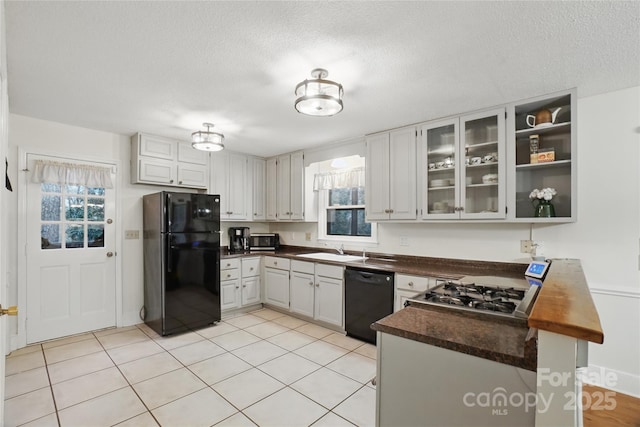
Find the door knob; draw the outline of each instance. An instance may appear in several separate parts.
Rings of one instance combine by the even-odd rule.
[[[0,316],[4,315],[15,316],[18,314],[18,310],[17,306],[11,306],[8,308],[2,308],[1,304],[0,307]]]
[[[106,256],[110,258],[111,256],[112,258],[114,254],[112,253],[114,252],[107,252]]]
[[[106,220],[107,225],[108,224],[112,224],[113,222],[113,220],[109,218],[109,219]]]

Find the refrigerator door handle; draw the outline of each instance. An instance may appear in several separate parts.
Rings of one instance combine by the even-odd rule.
[[[172,271],[172,244],[173,236],[167,234],[166,239],[167,260],[167,272],[171,273]]]

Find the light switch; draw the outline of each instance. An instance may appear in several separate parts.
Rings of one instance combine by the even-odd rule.
[[[139,239],[139,230],[125,230],[125,239]]]

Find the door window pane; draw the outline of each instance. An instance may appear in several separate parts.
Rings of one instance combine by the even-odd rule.
[[[65,200],[65,219],[72,221],[82,221],[84,218],[84,198],[74,197],[67,197]]]
[[[56,249],[60,248],[60,228],[59,224],[41,224],[41,249]]]
[[[60,221],[61,204],[61,200],[60,196],[56,195],[42,195],[41,212],[41,221]]]
[[[88,247],[104,247],[104,225],[100,224],[101,225],[96,224],[92,225],[88,225],[87,233],[88,239]]]
[[[87,191],[88,195],[103,196],[105,195],[105,189],[100,187],[96,188],[87,188]]]
[[[67,224],[65,228],[65,248],[84,248],[84,225]]]
[[[60,193],[61,189],[60,185],[51,183],[42,183],[41,186],[41,191],[43,192],[56,193]]]
[[[85,191],[85,187],[80,185],[68,185],[64,187],[67,194],[78,194],[82,195]]]
[[[101,198],[87,198],[87,221],[104,221],[104,207],[105,199]]]

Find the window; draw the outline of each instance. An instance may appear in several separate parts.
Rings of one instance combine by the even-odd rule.
[[[326,214],[326,234],[330,236],[371,236],[371,223],[365,222],[365,210],[364,201],[365,191],[364,187],[354,187],[328,190],[328,204]]]
[[[46,249],[104,247],[105,207],[105,189],[101,187],[88,187],[80,185],[64,185],[49,183],[41,183],[41,248]]]

